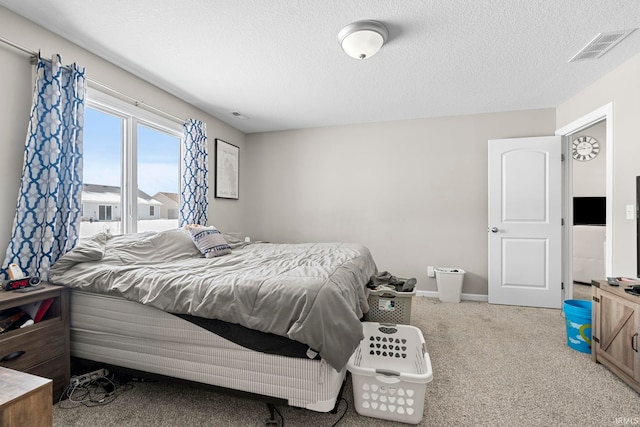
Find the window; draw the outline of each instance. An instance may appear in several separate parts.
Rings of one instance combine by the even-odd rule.
[[[143,231],[158,231],[178,227],[178,219],[169,213],[179,209],[180,171],[182,125],[90,88],[88,92],[85,114],[83,153],[82,223],[80,229],[80,237],[90,236],[100,231],[108,231],[114,234],[133,233]]]
[[[180,189],[179,182],[180,138],[159,129],[143,124],[137,124],[137,178],[139,193],[139,203],[148,203],[148,218],[138,214],[137,231],[159,230],[173,228],[177,228],[179,221],[175,218],[171,219],[166,215],[155,216],[156,206],[165,207],[164,212],[169,208],[178,207],[174,200],[178,200]],[[170,193],[174,197],[167,197]],[[160,214],[164,211],[160,209]]]
[[[98,219],[101,221],[110,221],[113,219],[112,216],[112,206],[99,205],[98,208]]]
[[[85,111],[85,124],[83,132],[83,163],[82,220],[80,228],[80,237],[86,237],[101,231],[109,231],[115,234],[120,234],[122,229],[120,215],[122,203],[121,182],[122,135],[124,134],[124,118],[113,114],[108,110],[102,110],[86,106]],[[109,214],[106,213],[107,203],[109,208]],[[119,212],[114,216],[113,211]]]

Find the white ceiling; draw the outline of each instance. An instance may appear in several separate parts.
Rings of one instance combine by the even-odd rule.
[[[640,1],[631,0],[203,0],[0,0],[0,4],[198,107],[246,133],[477,113],[555,107],[640,51],[640,31],[636,31],[599,59],[568,63],[569,59],[599,33],[640,27]],[[348,57],[336,43],[339,30],[351,22],[364,19],[381,20],[389,29],[389,40],[377,55],[362,62]],[[238,120],[230,113],[237,110],[250,119]]]

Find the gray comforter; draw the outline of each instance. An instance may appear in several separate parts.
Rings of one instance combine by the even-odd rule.
[[[259,243],[235,246],[231,254],[215,258],[204,258],[195,246],[186,230],[176,229],[157,233],[150,232],[133,235],[111,236],[101,233],[90,238],[80,240],[76,247],[58,260],[51,268],[50,280],[55,283],[90,292],[116,295],[169,312],[217,319],[289,338],[306,344],[337,370],[342,369],[363,337],[362,327],[359,320],[368,309],[364,286],[377,269],[367,247],[354,244],[279,244]]]

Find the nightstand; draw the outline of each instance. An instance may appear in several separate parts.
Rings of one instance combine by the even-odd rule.
[[[51,304],[40,321],[32,325],[0,333],[0,366],[46,378],[53,380],[53,402],[57,401],[69,383],[70,379],[69,308],[69,297],[68,288],[60,286],[43,283],[43,289],[22,293],[15,291],[6,291],[0,290],[0,312],[15,307],[52,300]]]
[[[0,425],[4,427],[36,426],[41,427],[52,426],[52,380],[0,367],[0,402]]]

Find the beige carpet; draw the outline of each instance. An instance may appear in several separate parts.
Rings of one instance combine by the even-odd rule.
[[[626,420],[638,420],[640,416],[640,396],[601,365],[591,362],[589,355],[574,351],[567,346],[564,320],[560,310],[493,305],[479,302],[443,303],[436,299],[416,297],[413,301],[412,323],[423,331],[433,367],[433,381],[427,385],[423,426],[622,426]],[[224,395],[189,387],[160,383],[135,383],[133,388],[123,393],[108,405],[90,408],[83,406],[63,410],[61,403],[54,406],[54,427],[144,426],[262,426],[268,415],[266,405],[256,401]],[[287,407],[278,407],[287,426],[332,426],[346,406],[342,401],[338,414],[324,414]],[[344,395],[350,405],[339,426],[388,426],[404,424],[360,416],[353,408],[352,388],[349,382]],[[589,299],[590,290],[588,286],[575,285],[575,298]]]

